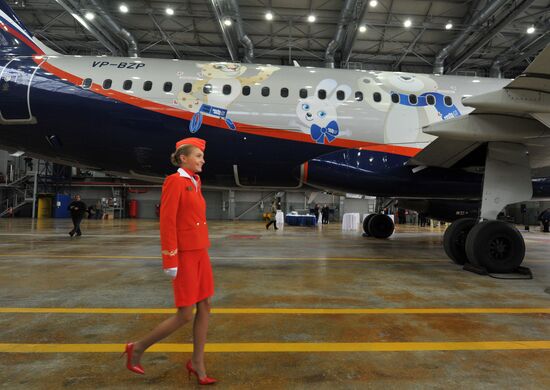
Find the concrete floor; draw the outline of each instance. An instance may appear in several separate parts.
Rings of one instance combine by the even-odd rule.
[[[399,227],[389,241],[364,238],[357,232],[342,232],[338,223],[319,228],[287,227],[278,231],[266,231],[262,222],[211,222],[210,227],[216,288],[208,342],[207,365],[211,376],[221,379],[218,388],[231,389],[518,389],[549,389],[550,381],[550,235],[533,231],[525,234],[527,249],[525,265],[533,269],[534,280],[499,280],[467,273],[447,259],[441,247],[443,228]],[[0,387],[12,389],[195,388],[197,382],[188,382],[183,365],[190,355],[191,326],[187,326],[145,355],[142,362],[147,374],[141,377],[126,370],[118,352],[126,341],[137,339],[167,316],[172,309],[171,284],[161,271],[157,222],[138,220],[84,221],[84,236],[70,239],[68,235],[69,220],[0,220],[0,228]]]

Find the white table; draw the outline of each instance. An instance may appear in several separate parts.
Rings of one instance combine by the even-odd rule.
[[[283,228],[284,226],[284,214],[281,210],[277,210],[275,218],[278,228]]]
[[[360,217],[361,219],[360,213],[346,213],[343,215],[342,226],[342,230],[359,230],[360,222],[361,222]]]

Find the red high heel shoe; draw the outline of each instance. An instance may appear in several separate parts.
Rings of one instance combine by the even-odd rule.
[[[140,364],[133,366],[132,364],[132,360],[134,348],[134,343],[127,343],[124,351],[121,356],[127,355],[127,360],[126,367],[131,371],[141,375],[145,374],[144,370]]]
[[[186,367],[188,371],[188,375],[189,379],[191,378],[191,374],[194,374],[197,378],[199,384],[202,385],[210,385],[214,384],[218,382],[219,381],[213,378],[210,378],[207,376],[202,379],[199,376],[196,370],[192,367],[192,363],[190,359],[186,365]]]

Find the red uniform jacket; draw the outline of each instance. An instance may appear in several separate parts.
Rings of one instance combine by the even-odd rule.
[[[203,249],[210,246],[206,218],[206,204],[201,191],[200,178],[195,174],[196,183],[187,172],[180,168],[177,173],[171,175],[166,178],[162,189],[160,219],[160,229],[163,269],[178,267],[178,251]]]

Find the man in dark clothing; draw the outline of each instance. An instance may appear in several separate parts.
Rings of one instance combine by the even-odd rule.
[[[322,207],[321,211],[322,219],[322,224],[328,224],[329,222],[329,214],[330,210],[328,206],[326,204]]]
[[[81,201],[80,195],[76,195],[73,202],[71,202],[68,208],[71,214],[72,221],[74,226],[72,230],[69,233],[70,236],[73,237],[73,235],[81,236],[82,234],[80,228],[80,224],[83,218],[86,211],[86,207],[85,203]]]
[[[540,213],[538,219],[542,222],[543,226],[543,232],[550,232],[550,208],[547,209]]]

